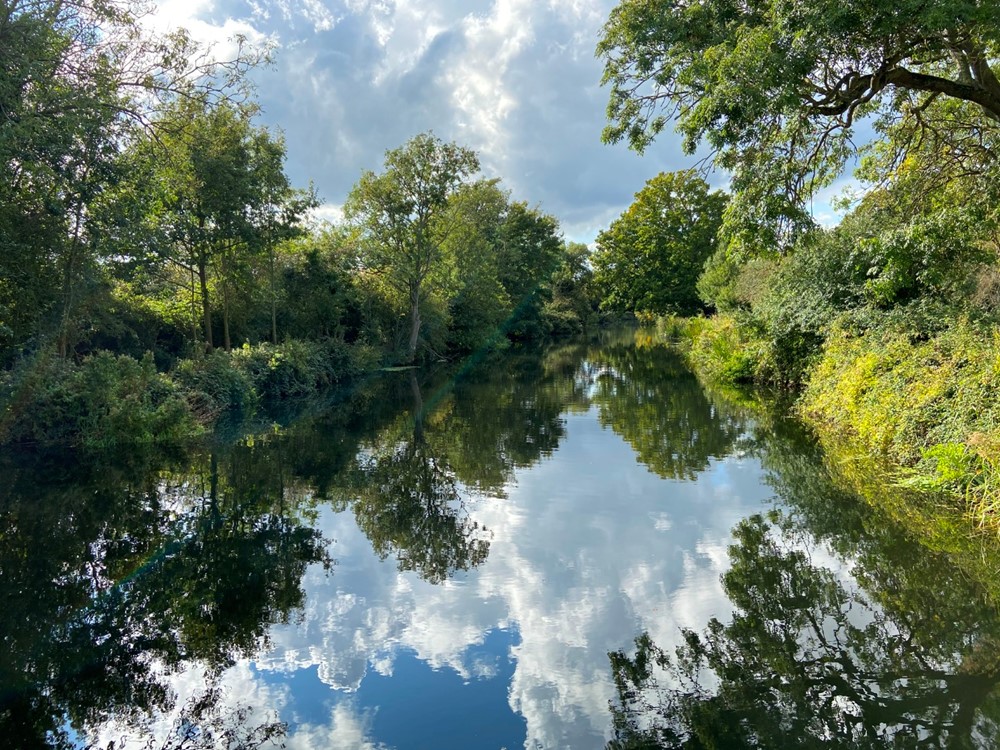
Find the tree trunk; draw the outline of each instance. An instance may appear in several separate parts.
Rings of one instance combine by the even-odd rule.
[[[423,443],[424,435],[424,427],[423,423],[424,415],[424,407],[420,388],[415,371],[411,370],[410,375],[410,382],[413,405],[414,433],[414,445],[418,445]]]
[[[416,357],[417,346],[419,339],[421,324],[419,288],[415,287],[411,289],[410,297],[411,307],[411,330],[408,345],[407,353],[409,362],[413,362]]]
[[[197,299],[197,284],[195,276],[195,263],[192,257],[190,268],[191,313],[192,337],[193,351],[197,357],[200,352],[200,347],[198,346]]]
[[[198,273],[202,297],[203,315],[203,322],[206,347],[207,351],[213,350],[212,324],[210,302],[207,281],[207,266],[204,254],[201,254],[198,260]]]
[[[63,358],[68,356],[71,323],[74,303],[74,292],[77,256],[81,242],[80,238],[83,214],[83,205],[82,200],[78,205],[76,210],[73,235],[65,259],[63,282],[63,301],[60,319],[58,340],[57,347],[59,356]]]
[[[275,266],[274,247],[269,248],[269,266],[270,286],[271,308],[271,324],[272,344],[277,345],[278,341],[276,319],[276,296],[275,273]]]
[[[222,286],[223,294],[223,320],[224,348],[227,353],[231,352],[231,343],[229,323],[229,301],[228,284],[223,282]]]

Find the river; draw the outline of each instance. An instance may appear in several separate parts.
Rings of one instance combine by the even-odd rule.
[[[9,747],[268,747],[281,742],[290,748],[509,748],[699,747],[713,740],[718,747],[996,747],[1000,730],[1000,619],[994,600],[952,558],[921,546],[911,533],[831,481],[822,453],[797,424],[758,402],[704,388],[674,351],[628,331],[537,353],[509,352],[449,366],[380,374],[335,401],[232,430],[232,435],[172,454],[136,449],[113,457],[3,456],[0,476],[0,735]]]

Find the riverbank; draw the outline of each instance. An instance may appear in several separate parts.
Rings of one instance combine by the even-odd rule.
[[[43,351],[26,360],[0,380],[0,401],[4,406],[0,421],[0,444],[102,450],[128,446],[177,444],[207,434],[223,416],[251,416],[259,408],[317,396],[378,370],[382,358],[375,349],[361,345],[293,340],[276,345],[260,344],[178,361],[168,372],[159,372],[150,354],[140,359],[103,351],[76,362]]]
[[[713,318],[662,318],[655,323],[658,337],[679,344],[698,373],[711,382],[779,386],[795,395],[793,411],[811,426],[832,456],[856,456],[873,487],[889,487],[893,496],[905,491],[933,497],[936,506],[947,510],[948,525],[960,517],[970,534],[976,529],[1000,532],[1000,349],[1000,326],[960,317],[915,336],[912,327],[894,324],[891,319],[863,328],[844,320],[830,327],[824,340],[808,357],[790,347],[781,348],[734,316],[720,315]],[[861,481],[862,494],[872,494]]]

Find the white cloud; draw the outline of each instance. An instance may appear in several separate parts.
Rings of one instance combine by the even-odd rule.
[[[687,165],[669,132],[642,159],[621,147],[600,144],[607,93],[599,87],[601,68],[593,53],[603,23],[614,4],[613,0],[437,0],[191,0],[161,0],[155,22],[158,28],[186,26],[199,41],[216,44],[221,56],[237,33],[261,44],[268,40],[279,47],[274,68],[255,72],[265,124],[282,128],[288,136],[288,170],[295,184],[315,183],[322,199],[339,205],[363,169],[379,169],[385,151],[428,129],[479,151],[487,174],[501,177],[514,195],[558,217],[568,238],[587,242],[628,206],[635,191],[658,172]]]
[[[212,49],[213,56],[220,60],[232,58],[237,53],[237,38],[242,37],[252,44],[262,46],[273,40],[272,35],[257,28],[250,20],[228,16],[220,20],[206,20],[215,12],[216,6],[214,0],[164,0],[156,4],[155,12],[143,18],[143,23],[148,29],[160,33],[169,32],[179,28],[185,28],[194,40]]]

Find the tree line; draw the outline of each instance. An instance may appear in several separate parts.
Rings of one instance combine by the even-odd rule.
[[[581,331],[594,320],[586,246],[564,242],[556,219],[512,196],[498,180],[482,176],[475,152],[425,132],[387,153],[381,173],[364,171],[346,202],[344,222],[330,226],[310,219],[320,200],[313,188],[292,186],[284,168],[286,149],[282,134],[259,125],[249,73],[269,60],[270,51],[238,40],[233,57],[223,60],[181,31],[164,35],[146,31],[140,7],[124,0],[97,3],[6,0],[0,5],[0,41],[5,63],[0,71],[0,362],[3,412],[0,439],[18,442],[115,442],[118,427],[83,423],[95,413],[114,412],[139,438],[188,433],[226,409],[307,393],[380,365],[407,363]],[[189,418],[181,425],[173,417],[186,410]],[[140,404],[121,414],[123,401]]]
[[[980,520],[995,526],[1000,470],[1000,414],[994,394],[1000,383],[996,352],[1000,323],[1000,214],[997,210],[1000,169],[1000,17],[991,3],[944,0],[877,5],[852,1],[833,6],[717,0],[695,3],[622,0],[608,17],[598,49],[609,94],[606,140],[648,150],[667,125],[677,126],[688,154],[705,147],[712,164],[729,175],[728,196],[713,198],[697,173],[661,174],[637,194],[635,203],[598,238],[593,264],[602,305],[660,316],[715,313],[709,320],[660,320],[664,331],[689,339],[691,358],[707,375],[724,380],[799,388],[798,411],[822,431],[856,440],[860,448],[912,473],[905,481],[950,493],[963,505],[968,497]],[[842,199],[843,216],[834,224],[818,221],[813,210],[853,165],[855,192]]]

